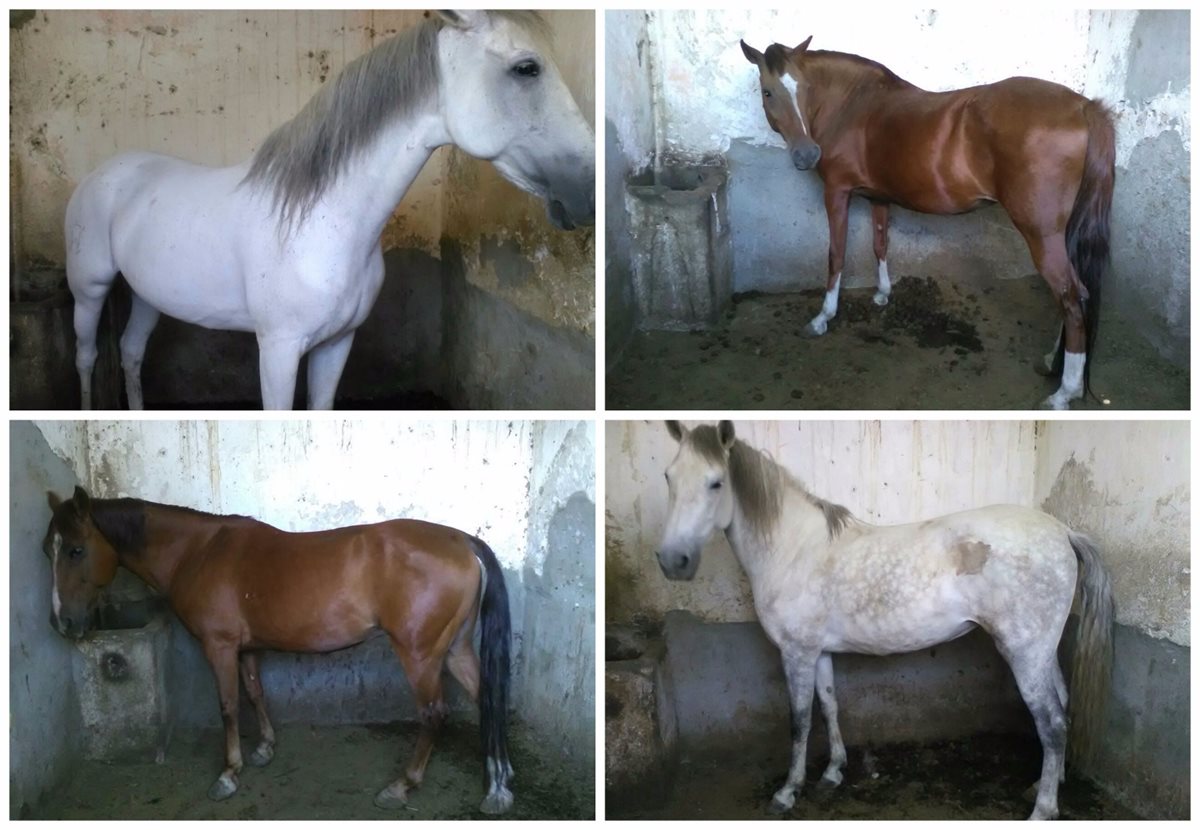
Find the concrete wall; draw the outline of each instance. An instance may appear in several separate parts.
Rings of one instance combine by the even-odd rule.
[[[548,715],[540,692],[558,690],[556,722],[565,728],[552,733],[561,752],[575,758],[591,757],[592,709],[592,687],[580,688],[580,677],[593,666],[593,579],[579,562],[580,537],[571,549],[572,532],[584,533],[572,498],[594,503],[594,438],[591,425],[568,422],[357,422],[304,420],[280,422],[39,422],[42,433],[97,497],[132,496],[215,512],[248,514],[288,530],[318,529],[399,517],[421,518],[457,527],[487,540],[501,562],[512,603],[514,635],[514,716],[542,728]],[[385,637],[330,655],[265,655],[262,676],[273,718],[283,722],[328,723],[378,722],[412,718],[414,711],[407,683]],[[216,722],[217,702],[210,671],[191,637],[178,628],[174,633],[170,690],[181,726],[212,728]],[[113,589],[118,596],[141,592],[137,579],[123,571]],[[473,708],[451,680],[446,683],[449,700],[456,710]]]
[[[753,446],[764,449],[801,479],[812,492],[849,508],[858,517],[877,523],[902,523],[993,503],[1028,503],[1034,480],[1034,431],[1032,422],[883,421],[799,422],[736,421],[737,434]],[[672,608],[686,608],[705,620],[727,622],[756,620],[747,582],[722,535],[716,535],[705,548],[695,581],[669,584],[654,559],[665,519],[667,493],[663,473],[678,448],[660,421],[608,422],[606,474],[606,620],[627,623],[636,613],[656,618]]]
[[[1100,756],[1088,772],[1117,795],[1151,817],[1186,818],[1190,801],[1190,439],[1188,422],[1091,422],[1086,425],[1053,420],[1039,425],[1035,502],[1073,527],[1089,534],[1100,548],[1112,581],[1117,613],[1114,677],[1106,734]]]
[[[10,818],[18,818],[69,771],[71,764],[80,757],[81,748],[76,738],[80,728],[79,702],[72,678],[72,647],[49,626],[51,567],[41,548],[50,514],[45,491],[70,492],[77,482],[76,474],[52,452],[40,432],[29,422],[11,422],[9,432],[10,470],[9,495],[10,562],[9,569],[10,593],[9,608]]]
[[[288,119],[344,65],[392,35],[421,22],[423,11],[50,11],[23,18],[12,29],[12,207],[18,292],[29,292],[33,266],[63,264],[62,217],[69,194],[89,171],[120,150],[150,149],[209,164],[233,164],[247,157],[271,129]],[[368,400],[400,390],[437,394],[460,408],[591,408],[594,385],[594,232],[589,229],[564,234],[549,225],[543,204],[502,180],[490,165],[445,147],[434,154],[382,233],[389,273],[381,297],[356,342],[341,390],[345,399]],[[147,401],[210,405],[257,399],[257,360],[250,336],[211,332],[167,321],[151,342],[145,369]],[[556,59],[586,118],[594,114],[594,12],[554,11],[545,13],[554,33]]]
[[[606,11],[605,20],[606,87],[605,118],[606,165],[605,174],[606,226],[606,364],[611,366],[632,333],[637,323],[632,271],[631,230],[624,197],[625,185],[630,178],[650,169],[654,160],[655,120],[652,92],[653,65],[652,46],[647,33],[647,16],[654,14],[637,10]]]
[[[852,52],[880,61],[902,77],[926,89],[941,91],[1027,74],[1055,81],[1110,104],[1118,118],[1118,174],[1113,216],[1114,292],[1142,332],[1166,355],[1182,362],[1188,351],[1190,133],[1188,12],[1039,10],[1035,27],[1025,16],[1003,9],[918,10],[897,5],[871,10],[871,26],[862,25],[862,10],[831,5],[800,10],[742,9],[650,12],[648,24],[656,123],[663,162],[725,156],[731,171],[730,204],[735,290],[793,290],[824,285],[829,237],[817,174],[797,174],[784,157],[782,140],[769,129],[761,109],[756,70],[746,62],[737,43],[741,37],[760,50],[773,41],[794,45],[813,35],[813,48]],[[959,278],[1019,277],[1034,272],[1028,250],[1000,207],[992,207],[961,217],[927,217],[893,208],[889,257],[893,274],[944,273]],[[866,202],[853,200],[844,280],[849,287],[873,282],[875,267]]]

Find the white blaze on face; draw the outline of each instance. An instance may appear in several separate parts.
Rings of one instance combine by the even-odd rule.
[[[61,552],[63,541],[61,535],[55,531],[52,542],[52,609],[56,619],[60,616],[61,604],[57,586],[57,561]]]
[[[804,135],[811,137],[811,134],[804,119],[803,113],[800,108],[798,102],[798,82],[788,73],[784,73],[780,78],[781,82],[788,91],[791,103],[798,115]]]

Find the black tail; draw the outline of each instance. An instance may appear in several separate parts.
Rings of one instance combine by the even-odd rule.
[[[485,585],[481,605],[480,661],[481,665],[481,680],[479,696],[481,739],[485,765],[485,787],[489,790],[481,808],[486,812],[504,812],[511,804],[512,798],[507,785],[512,774],[507,745],[507,720],[510,673],[511,624],[508,595],[501,566],[489,546],[478,538],[473,538],[475,553],[483,565]]]
[[[1115,175],[1115,136],[1111,113],[1098,101],[1090,101],[1083,107],[1088,130],[1088,142],[1082,179],[1066,229],[1066,245],[1069,259],[1087,294],[1083,301],[1084,323],[1086,331],[1086,358],[1083,377],[1085,395],[1092,394],[1090,386],[1090,370],[1093,360],[1100,313],[1102,274],[1109,261],[1110,216]],[[1065,330],[1055,362],[1055,372],[1061,373],[1065,336]]]

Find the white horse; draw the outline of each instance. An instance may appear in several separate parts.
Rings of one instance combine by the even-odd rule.
[[[259,342],[262,401],[266,409],[292,408],[299,361],[308,353],[308,407],[330,409],[357,328],[366,320],[385,276],[379,236],[396,206],[436,147],[453,144],[474,157],[490,160],[509,181],[546,201],[550,221],[565,231],[592,222],[594,213],[594,137],[550,55],[548,26],[535,12],[444,12],[387,41],[350,64],[291,120],[273,132],[251,158],[233,167],[211,168],[152,153],[125,153],[105,163],[79,185],[68,204],[65,221],[68,283],[75,299],[76,362],[85,410],[91,406],[91,379],[97,355],[96,332],[104,300],[120,271],[134,292],[129,320],[121,339],[121,354],[130,408],[143,408],[140,372],[146,343],[161,313],[209,328],[254,331]]]
[[[1031,712],[1043,749],[1043,765],[1032,820],[1057,817],[1057,790],[1063,778],[1067,735],[1067,688],[1055,653],[1078,586],[1080,595],[1080,640],[1072,677],[1072,758],[1086,758],[1098,734],[1111,670],[1112,600],[1108,577],[1091,542],[1046,513],[1018,506],[993,506],[908,525],[873,526],[855,519],[845,508],[815,497],[775,462],[735,438],[732,422],[688,430],[670,420],[667,427],[681,447],[666,472],[670,505],[658,562],[669,580],[691,579],[697,570],[702,547],[715,530],[723,530],[751,585],[756,611],[763,628],[782,653],[793,715],[792,762],[786,782],[775,794],[769,807],[778,813],[790,809],[805,778],[805,757],[815,687],[828,725],[831,758],[821,783],[838,786],[847,757],[837,721],[831,653],[891,654],[921,649],[959,637],[977,626],[987,630],[1011,668],[1021,694]]]

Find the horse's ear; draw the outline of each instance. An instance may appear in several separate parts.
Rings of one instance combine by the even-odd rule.
[[[476,28],[487,19],[487,12],[478,10],[438,10],[434,12],[446,23],[457,28],[467,30]]]
[[[52,491],[47,491],[46,493],[49,506],[52,512],[57,510],[60,505],[62,500]]]
[[[763,57],[762,53],[750,46],[742,39],[740,43],[743,53],[749,62],[756,65],[761,66],[763,61]]]
[[[724,420],[719,422],[718,427],[718,438],[723,448],[727,451],[731,449],[735,441],[735,431],[732,421]]]
[[[90,498],[87,492],[80,486],[76,486],[74,490],[73,499],[76,511],[81,516],[86,516],[90,514]]]
[[[811,34],[804,42],[794,48],[791,52],[790,58],[798,58],[806,53],[812,38]]]
[[[683,438],[685,430],[679,422],[674,420],[669,420],[665,422],[669,433],[677,442],[681,442]]]

